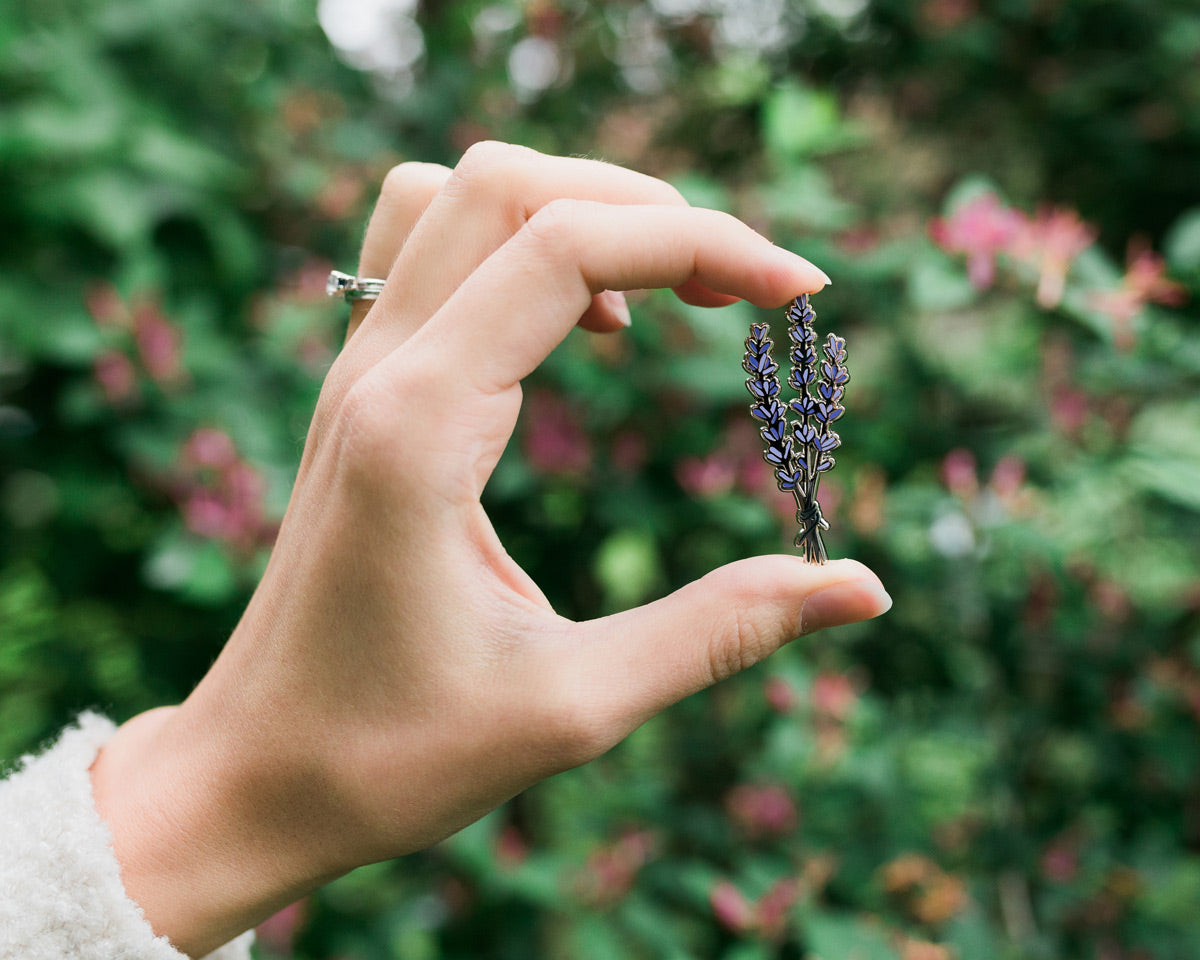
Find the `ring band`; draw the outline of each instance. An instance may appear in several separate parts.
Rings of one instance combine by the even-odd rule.
[[[386,282],[382,279],[357,277],[333,269],[327,278],[325,290],[326,294],[331,297],[341,297],[347,301],[378,299]]]

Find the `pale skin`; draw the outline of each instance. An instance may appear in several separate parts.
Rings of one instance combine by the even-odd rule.
[[[110,826],[125,887],[156,931],[190,956],[199,958],[321,884],[358,866],[424,849],[543,778],[593,759],[672,703],[754,664],[800,634],[881,615],[891,603],[875,574],[851,559],[812,566],[791,555],[740,560],[644,607],[586,623],[557,616],[533,580],[505,553],[480,503],[481,491],[516,425],[522,381],[576,325],[610,336],[629,323],[622,291],[669,286],[686,302],[719,307],[739,298],[773,309],[828,282],[820,270],[723,213],[691,207],[665,182],[597,161],[548,157],[522,148],[487,142],[471,148],[453,170],[432,164],[401,164],[388,177],[365,240],[358,272],[389,279],[381,299],[354,307],[347,342],[323,385],[285,519],[263,580],[217,662],[185,703],[136,716],[104,747],[91,770],[98,809]]]

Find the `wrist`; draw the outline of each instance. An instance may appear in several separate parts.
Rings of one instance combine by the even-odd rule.
[[[200,722],[191,700],[182,707],[159,708],[128,721],[101,750],[91,770],[97,812],[109,827],[126,894],[140,906],[155,935],[166,936],[179,951],[201,958],[327,880],[309,859],[304,838],[284,827],[273,772],[239,755],[236,739],[222,725]]]

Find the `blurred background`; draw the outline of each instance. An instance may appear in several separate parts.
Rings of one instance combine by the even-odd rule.
[[[839,468],[821,485],[831,556],[857,556],[878,570],[897,602],[884,620],[815,636],[654,720],[602,760],[549,781],[429,852],[354,872],[261,928],[259,957],[346,960],[697,958],[867,960],[1165,960],[1200,956],[1200,194],[1200,13],[1192,0],[205,0],[11,0],[0,7],[0,759],[34,748],[84,707],[118,718],[185,696],[215,656],[250,594],[282,515],[321,378],[339,344],[347,311],[321,294],[329,267],[350,268],[377,186],[390,165],[409,158],[450,163],[481,137],[612,160],[671,180],[692,202],[728,210],[824,267],[835,283],[816,299],[819,329],[847,336],[852,374]],[[745,307],[697,310],[658,293],[633,297],[634,327],[616,338],[575,333],[528,384],[520,427],[486,494],[503,541],[566,616],[588,618],[647,600],[736,557],[790,548],[793,505],[774,489],[749,416],[740,363],[748,323],[783,318]]]

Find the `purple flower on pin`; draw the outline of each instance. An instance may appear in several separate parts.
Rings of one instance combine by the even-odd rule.
[[[794,541],[809,562],[826,563],[827,555],[819,530],[828,529],[815,496],[821,475],[836,465],[832,453],[842,442],[832,425],[846,413],[842,401],[848,376],[845,339],[829,333],[819,353],[813,323],[815,316],[807,294],[797,297],[787,309],[791,370],[787,383],[798,395],[786,404],[779,399],[778,365],[771,356],[770,324],[752,324],[742,367],[750,374],[745,385],[754,399],[750,413],[761,424],[760,433],[765,443],[764,460],[773,467],[779,490],[792,493],[797,505],[796,519],[801,529]]]

